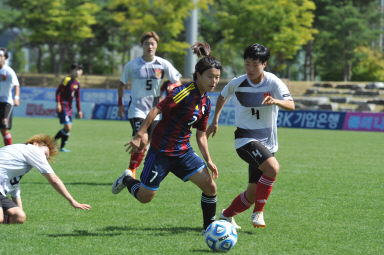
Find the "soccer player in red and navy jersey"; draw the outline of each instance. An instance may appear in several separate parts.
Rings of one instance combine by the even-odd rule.
[[[57,104],[56,109],[61,124],[65,126],[59,130],[55,137],[56,140],[61,139],[60,151],[65,152],[69,152],[71,151],[63,147],[66,145],[66,144],[70,134],[70,130],[72,129],[72,102],[74,97],[76,99],[76,103],[78,115],[79,118],[83,118],[83,115],[81,111],[80,96],[80,83],[78,78],[80,78],[83,72],[83,66],[80,64],[75,64],[75,63],[71,65],[71,75],[64,78],[58,87],[56,91],[56,100]]]
[[[213,179],[218,177],[218,171],[209,154],[206,131],[211,105],[210,99],[205,92],[213,91],[219,81],[222,68],[221,62],[211,55],[210,45],[199,42],[193,46],[194,53],[202,57],[195,66],[194,81],[175,88],[172,93],[159,103],[150,111],[137,133],[130,142],[126,143],[127,150],[133,153],[143,148],[148,140],[147,130],[158,115],[162,113],[162,118],[154,129],[150,146],[145,160],[144,167],[139,180],[133,179],[131,170],[127,170],[112,184],[112,193],[117,194],[127,186],[129,192],[138,200],[143,203],[148,203],[153,199],[159,188],[161,181],[171,172],[184,181],[190,180],[202,190],[201,205],[203,213],[204,229],[215,220],[216,208],[216,185]],[[190,144],[191,127],[196,128],[196,137],[198,146],[205,162],[194,152]],[[211,176],[208,170],[212,172]]]

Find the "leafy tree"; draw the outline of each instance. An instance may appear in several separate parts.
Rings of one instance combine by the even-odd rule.
[[[324,7],[324,12],[318,18],[318,25],[320,32],[316,37],[315,44],[316,55],[315,57],[318,72],[323,80],[351,80],[352,74],[353,59],[355,59],[356,49],[362,46],[367,46],[378,37],[378,30],[371,25],[378,23],[379,14],[376,1],[354,1],[350,0],[338,1],[323,1],[321,3],[328,3]]]
[[[170,0],[110,0],[110,9],[113,13],[115,20],[119,25],[118,30],[121,38],[123,55],[125,56],[127,50],[126,45],[137,44],[139,39],[143,32],[150,31],[155,31],[159,34],[161,42],[158,49],[159,54],[177,54],[183,56],[186,52],[186,48],[191,47],[180,37],[185,28],[185,21],[191,10],[196,7],[191,0],[180,0],[176,1]],[[200,8],[207,8],[208,4],[213,0],[198,0],[197,3]],[[126,63],[125,58],[122,58],[122,66]]]
[[[352,68],[352,80],[361,81],[384,81],[384,55],[382,51],[376,50],[372,50],[368,47],[362,46],[354,50],[354,58],[355,58],[353,62],[355,63]]]
[[[8,0],[6,4],[22,12],[19,22],[21,27],[24,29],[24,33],[27,39],[29,46],[39,48],[39,52],[42,52],[41,47],[47,43],[51,57],[51,72],[56,71],[58,75],[61,71],[65,57],[68,53],[69,48],[72,44],[93,36],[92,32],[89,26],[95,23],[95,19],[92,15],[98,10],[98,6],[89,1],[75,0]],[[56,55],[57,53],[55,49],[57,45],[59,49],[59,60],[57,66]],[[38,62],[41,62],[42,53],[38,58]],[[37,64],[38,68],[41,65]]]
[[[313,12],[315,6],[313,2],[309,0],[296,0],[292,1],[280,0],[245,0],[241,1],[221,0],[215,2],[214,9],[216,13],[216,17],[221,34],[218,38],[222,37],[223,46],[227,52],[227,56],[232,56],[232,64],[235,57],[241,55],[245,47],[256,42],[263,44],[269,48],[274,59],[272,61],[274,71],[281,71],[285,66],[285,60],[293,59],[299,49],[310,40],[312,40],[315,31],[312,27],[312,22],[314,17]]]
[[[0,34],[2,34],[6,30],[13,27],[17,27],[17,22],[21,14],[19,11],[12,8],[11,8],[2,1],[0,1]]]

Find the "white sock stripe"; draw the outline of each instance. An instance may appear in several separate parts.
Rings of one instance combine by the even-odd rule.
[[[259,182],[265,185],[269,186],[273,186],[274,182],[274,181],[269,180],[262,177],[259,179]]]
[[[208,198],[204,196],[202,196],[201,199],[202,202],[207,203],[216,203],[217,201],[217,197],[209,198]]]
[[[134,197],[137,189],[138,190],[140,187],[140,183],[136,183],[138,184],[134,184],[131,189],[131,193]]]
[[[241,198],[241,202],[248,207],[250,207],[252,204],[248,202],[245,196],[245,192],[243,192],[240,197]]]

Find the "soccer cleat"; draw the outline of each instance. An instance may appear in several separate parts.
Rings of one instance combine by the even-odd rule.
[[[116,179],[112,185],[112,192],[113,194],[117,194],[121,192],[126,186],[123,183],[123,181],[124,177],[128,176],[132,176],[132,174],[131,170],[128,169],[123,172],[123,173],[120,177]]]
[[[60,151],[63,152],[71,152],[71,150],[65,148],[61,148]]]
[[[132,178],[136,179],[136,171],[137,169],[136,168],[132,169],[128,169],[130,168],[126,169],[129,170],[133,173],[131,174]]]
[[[237,224],[234,219],[233,217],[227,217],[223,215],[223,213],[224,209],[223,209],[219,217],[219,219],[224,220],[232,224],[235,228],[236,229],[240,229],[242,228],[238,225]]]
[[[252,215],[252,223],[255,228],[265,228],[266,226],[263,215],[263,211],[258,211],[260,212],[254,212]]]

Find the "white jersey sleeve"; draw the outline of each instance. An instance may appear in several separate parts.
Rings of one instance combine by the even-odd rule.
[[[7,65],[4,65],[0,70],[0,102],[4,102],[8,103],[12,105],[14,104],[12,94],[12,90],[15,86],[19,86],[19,82],[15,72],[12,68]]]
[[[235,90],[240,84],[239,80],[243,80],[244,79],[244,75],[237,78],[232,79],[223,89],[220,94],[226,100],[230,98],[235,92]]]
[[[129,80],[129,77],[131,77],[130,70],[130,62],[128,62],[125,66],[120,79],[121,82],[126,85]]]
[[[175,83],[177,82],[181,79],[181,75],[172,64],[168,61],[164,59],[161,60],[164,62],[164,78],[169,80],[171,83]]]

